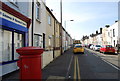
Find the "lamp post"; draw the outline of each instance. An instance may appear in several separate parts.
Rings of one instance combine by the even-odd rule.
[[[68,46],[67,42],[68,44],[67,39],[67,34],[66,25],[66,19],[64,22],[65,32],[65,44],[64,42],[65,46],[65,50],[67,50],[67,44]],[[68,21],[75,21],[73,20],[67,20]]]
[[[65,19],[64,24],[66,30],[66,21],[75,21],[73,20],[66,20]]]

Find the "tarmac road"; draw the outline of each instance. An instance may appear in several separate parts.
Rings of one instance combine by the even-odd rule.
[[[49,64],[43,69],[42,70],[42,81],[120,81],[120,79],[118,78],[120,70],[119,67],[118,67],[115,65],[118,60],[117,61],[115,60],[119,57],[116,58],[117,54],[116,56],[110,55],[101,55],[96,52],[94,52],[88,49],[85,49],[85,53],[83,54],[73,54],[72,49],[71,47],[71,49],[67,51],[53,61]],[[16,71],[16,72],[9,74],[1,79],[3,80],[1,81],[20,81],[19,76],[19,71]],[[35,79],[34,81],[36,81]]]
[[[73,55],[73,59],[71,63],[71,67],[69,71],[69,75],[70,79],[74,80],[75,81],[90,81],[88,80],[93,81],[119,81],[118,78],[119,80],[118,75],[120,74],[118,74],[120,70],[119,69],[114,67],[114,64],[113,66],[105,61],[101,58],[95,55],[95,51],[94,53],[90,51],[85,49],[85,53],[83,54],[74,54],[70,53]]]

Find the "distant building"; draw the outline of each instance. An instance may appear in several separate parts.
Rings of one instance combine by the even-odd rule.
[[[81,41],[79,40],[75,40],[74,39],[73,44],[81,44]]]
[[[118,21],[118,44],[120,44],[120,21]]]
[[[108,41],[108,27],[104,27],[102,31],[102,45],[106,45],[110,44]]]
[[[62,51],[63,53],[66,49],[65,45],[66,47],[66,31],[62,26],[62,41],[63,39],[62,44]]]
[[[114,47],[116,47],[116,46],[118,42],[118,22],[116,22],[108,28],[108,39],[107,37],[108,41],[108,44],[110,44]]]

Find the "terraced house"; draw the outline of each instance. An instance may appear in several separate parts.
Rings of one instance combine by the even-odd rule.
[[[45,49],[46,47],[46,41],[45,43],[46,39],[46,24],[47,26],[46,21],[46,8],[45,1],[43,0],[34,0],[34,2],[32,2],[32,0],[29,2],[28,1],[29,5],[29,17],[30,17],[32,21],[30,22],[32,22],[29,30],[29,46],[33,46],[40,47]],[[46,56],[43,56],[47,54],[45,53],[47,52],[43,52],[46,54],[44,54],[40,57],[42,57],[42,63],[43,61],[42,66],[43,67],[47,64],[44,64],[47,60],[43,58]]]
[[[60,40],[59,35],[60,37],[60,31],[59,33],[60,29],[59,31],[60,27],[60,24],[52,13],[48,7],[46,7],[46,27],[45,42],[45,50],[43,56],[43,67],[44,67],[52,61],[59,56],[60,56]]]
[[[118,22],[120,21],[115,21],[115,23],[111,25],[105,25],[105,27],[101,28],[100,27],[100,31],[95,31],[97,32],[94,34],[95,33],[91,34],[89,38],[83,37],[84,40],[83,41],[84,44],[88,44],[101,45],[111,45],[116,48],[117,48],[117,46],[119,43],[119,26]],[[86,43],[86,41],[91,41],[88,43]]]
[[[60,36],[61,30],[60,31],[61,27],[60,22],[58,22],[58,21],[47,6],[46,5],[45,0],[34,0],[34,3],[33,0],[25,0],[24,2],[16,0],[4,0],[2,3],[0,0],[0,5],[3,5],[1,6],[0,7],[0,76],[2,76],[17,70],[20,68],[17,66],[17,62],[19,59],[19,55],[20,54],[16,53],[16,49],[20,48],[21,47],[31,46],[40,47],[44,49],[44,51],[41,57],[42,59],[42,68],[43,68],[56,58],[60,56],[61,54],[61,37],[63,36]],[[72,39],[68,33],[67,32],[68,45],[67,45],[68,47],[71,41],[72,43]]]
[[[14,71],[18,69],[17,64],[18,56],[19,56],[17,52],[16,54],[16,49],[22,47],[28,46],[28,31],[30,27],[30,23],[31,19],[28,16],[29,12],[28,14],[28,7],[29,3],[23,2],[17,2],[17,0],[4,0],[4,2],[1,2],[0,0],[0,6],[1,4],[0,9],[0,76],[2,76],[9,73]]]

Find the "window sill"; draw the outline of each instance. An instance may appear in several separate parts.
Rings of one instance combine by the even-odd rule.
[[[10,1],[11,4],[18,8],[19,8],[17,4],[18,3],[14,3]]]
[[[18,60],[13,60],[4,62],[0,62],[0,65],[4,65],[16,62],[19,60],[17,59]]]
[[[40,19],[36,19],[36,22],[37,20],[40,24],[41,23]]]

